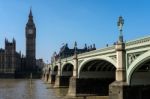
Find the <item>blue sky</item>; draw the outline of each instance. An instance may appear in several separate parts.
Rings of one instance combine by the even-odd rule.
[[[80,48],[84,47],[84,44],[90,45],[95,43],[97,48],[101,48],[106,46],[106,44],[112,45],[118,38],[119,34],[117,24],[118,18],[121,14],[125,21],[123,29],[123,34],[126,41],[134,39],[141,37],[150,35],[150,6],[149,8],[150,0],[0,0],[0,47],[4,48],[4,39],[7,38],[11,41],[14,36],[17,42],[17,51],[20,51],[25,54],[25,26],[27,22],[30,8],[32,5],[32,10],[37,30],[36,49],[37,47],[36,58],[43,58],[46,62],[46,60],[50,61],[50,58],[53,52],[56,51],[58,52],[63,43],[68,43],[69,47],[73,47],[75,41],[77,41],[79,49]]]

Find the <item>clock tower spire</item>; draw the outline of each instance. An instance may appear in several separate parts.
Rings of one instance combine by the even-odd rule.
[[[35,70],[36,60],[36,29],[33,19],[32,11],[30,8],[30,12],[28,17],[28,21],[26,25],[25,31],[26,39],[26,70],[30,72],[34,71]]]

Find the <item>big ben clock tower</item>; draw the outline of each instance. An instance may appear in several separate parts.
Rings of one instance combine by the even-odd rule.
[[[36,67],[35,69],[36,63],[36,28],[34,23],[31,8],[30,10],[29,17],[28,21],[26,25],[25,31],[26,39],[26,69],[25,67],[26,71],[31,72],[35,71]]]

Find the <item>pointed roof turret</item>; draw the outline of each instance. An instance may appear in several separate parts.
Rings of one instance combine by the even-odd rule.
[[[13,42],[15,45],[16,41],[13,36]]]
[[[30,8],[30,10],[29,17],[33,17],[32,14],[32,8]]]
[[[6,37],[5,40],[5,44],[8,43],[8,39]]]
[[[84,49],[87,50],[87,45],[86,43]]]
[[[74,52],[76,55],[77,51],[77,42],[75,40],[74,47]]]
[[[30,8],[29,17],[28,22],[31,21],[29,22],[33,22],[33,20],[32,9]]]
[[[33,19],[32,9],[30,8],[29,16],[27,17],[29,17],[28,20],[27,24],[25,24],[29,27],[35,27],[35,25]]]
[[[77,42],[75,40],[74,47],[75,48],[77,48]]]
[[[96,50],[96,47],[94,43],[93,46],[93,50]]]

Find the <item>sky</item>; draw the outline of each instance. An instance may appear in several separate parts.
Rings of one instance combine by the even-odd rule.
[[[60,48],[63,44],[68,43],[69,48],[73,48],[75,40],[77,43],[79,48],[83,48],[86,42],[87,45],[95,44],[97,49],[102,48],[106,46],[106,44],[111,45],[117,41],[119,33],[117,25],[118,17],[122,16],[124,20],[124,24],[123,29],[124,40],[127,41],[143,37],[150,35],[150,10],[149,3],[150,5],[150,0],[0,0],[0,48],[4,48],[4,42],[6,37],[10,41],[12,41],[12,38],[15,38],[17,43],[16,49],[19,53],[20,50],[25,56],[25,26],[27,22],[30,9],[32,6],[32,11],[37,31],[36,34],[36,58],[43,58],[45,62],[50,62],[51,57],[54,52],[59,52]]]

